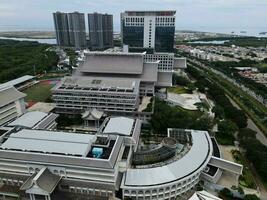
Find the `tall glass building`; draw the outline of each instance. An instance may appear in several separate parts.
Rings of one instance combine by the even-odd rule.
[[[174,39],[175,31],[175,15],[176,11],[126,11],[123,13],[121,13],[121,28],[123,43],[129,46],[129,48],[138,51],[138,49],[152,49],[158,52],[173,52]]]
[[[55,13],[53,13],[54,23],[56,35],[57,43],[58,46],[69,46],[70,44],[69,35],[69,31],[68,18],[67,13],[57,12]]]
[[[110,48],[108,47],[113,47],[113,16],[109,14],[91,13],[89,14],[88,15],[88,24],[89,30],[90,44],[90,48],[94,50],[101,49]]]
[[[85,20],[84,15],[85,14],[76,12],[72,13],[68,13],[56,12],[57,13],[53,13],[55,29],[57,41],[58,46],[67,47],[74,47],[79,49],[81,48],[85,48],[86,46],[86,37]]]
[[[82,48],[86,47],[86,33],[85,22],[85,18],[83,13],[74,12],[72,13],[68,13],[69,32],[70,40],[70,45],[76,48]]]

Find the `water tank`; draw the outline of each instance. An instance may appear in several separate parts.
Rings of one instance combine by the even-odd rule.
[[[93,147],[92,152],[94,158],[101,158],[101,157],[103,153],[103,148],[95,147]]]

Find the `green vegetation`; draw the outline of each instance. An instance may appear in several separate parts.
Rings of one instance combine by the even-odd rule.
[[[267,73],[267,58],[265,58],[265,60],[259,64],[255,66],[258,68],[259,72],[263,73]]]
[[[267,38],[249,37],[219,37],[215,38],[204,38],[196,40],[186,41],[185,41],[180,42],[179,40],[177,44],[187,44],[188,42],[201,41],[214,41],[214,40],[218,41],[222,41],[226,40],[227,41],[223,44],[216,44],[218,45],[225,46],[229,46],[233,45],[245,47],[249,46],[254,47],[263,47],[267,46]],[[189,44],[192,45],[201,45],[203,44],[199,44],[195,43],[197,44]],[[208,44],[204,44],[202,45],[206,45]],[[214,45],[213,43],[212,45]]]
[[[192,76],[197,79],[197,80],[195,84],[198,89],[202,92],[205,93],[207,92],[209,96],[215,100],[217,108],[216,107],[217,112],[215,116],[220,118],[223,114],[227,120],[228,119],[235,123],[239,128],[243,128],[247,126],[247,118],[242,110],[240,110],[234,107],[230,101],[224,93],[224,91],[221,87],[217,85],[217,82],[214,82],[205,76],[207,75],[200,70],[199,70],[189,65],[187,69],[187,72]]]
[[[223,145],[234,145],[234,141],[235,139],[234,135],[238,129],[238,126],[237,128],[236,124],[229,120],[223,120],[218,123],[218,133],[216,134],[216,138],[219,143]]]
[[[79,115],[72,117],[72,118],[66,115],[67,116],[63,115],[60,115],[56,120],[58,128],[63,129],[61,128],[65,129],[63,128],[74,125],[79,125],[83,124],[83,119],[82,121],[81,115]]]
[[[27,74],[34,75],[34,65],[35,67],[35,73],[38,74],[53,69],[53,67],[57,65],[58,57],[55,52],[45,50],[51,45],[44,44],[40,44],[36,42],[31,42],[8,40],[0,40],[0,82],[5,82],[19,77]]]
[[[154,100],[153,96],[150,100],[149,104],[147,106],[143,111],[144,112],[152,112],[153,110],[153,104]]]
[[[267,73],[267,67],[266,69],[260,66],[264,66],[266,64],[264,63],[258,63],[254,61],[250,60],[242,60],[239,62],[233,62],[235,61],[225,62],[219,61],[207,63],[208,64],[215,69],[222,72],[223,73],[229,77],[244,85],[252,90],[257,94],[261,95],[263,97],[267,98],[267,86],[266,88],[263,84],[255,82],[255,81],[248,78],[246,78],[240,75],[236,69],[235,71],[235,67],[253,67],[257,68],[261,71],[262,71],[266,70]]]
[[[245,195],[244,200],[259,200],[261,199],[256,196],[257,195],[251,194],[247,194],[249,195]]]
[[[172,87],[168,88],[168,92],[179,94],[185,94],[186,93],[187,94],[192,92],[187,89],[183,87],[177,86],[174,87]]]
[[[24,91],[23,92],[27,95],[25,100],[27,101],[40,102],[46,102],[50,101],[51,93],[50,89],[52,88],[52,85],[40,83],[37,84],[29,88]]]
[[[200,68],[197,69],[193,68],[194,76],[200,76],[202,82],[201,86],[205,88],[205,83],[206,85],[209,83],[213,82],[213,85],[217,85],[217,87],[221,89],[221,93],[224,94],[224,93],[233,99],[243,111],[247,114],[262,131],[267,135],[267,108],[262,104],[245,92],[242,91],[242,90],[235,86],[231,83],[220,76],[212,72],[211,70]],[[208,82],[204,80],[203,82],[203,78],[208,80]],[[232,110],[233,113],[236,110]],[[222,105],[223,108],[224,104],[220,104]],[[196,73],[200,73],[199,75]]]
[[[219,193],[219,197],[225,200],[230,200],[234,199],[233,194],[228,188],[223,188]]]
[[[241,129],[238,134],[239,139],[240,141],[240,145],[246,150],[245,155],[248,160],[252,163],[265,184],[266,186],[267,184],[267,147],[265,146],[260,142],[256,139],[256,132],[253,131],[249,129]]]
[[[176,128],[205,130],[210,130],[213,126],[213,120],[199,111],[188,111],[181,108],[177,106],[171,106],[167,104],[167,103],[156,98],[154,108],[154,112],[150,121],[150,127],[152,130],[154,134],[166,136],[167,132],[167,128]]]
[[[191,84],[190,80],[187,78],[183,76],[179,75],[175,73],[174,73],[172,77],[172,81],[173,85],[174,85],[189,86],[187,85]]]
[[[257,172],[262,179],[266,186],[267,184],[267,147],[260,142],[256,139],[255,134],[250,134],[246,129],[246,115],[242,112],[245,111],[264,133],[267,133],[267,127],[262,122],[263,119],[259,116],[262,112],[265,116],[267,112],[265,107],[247,94],[242,91],[238,88],[234,86],[229,82],[207,69],[199,67],[195,67],[189,66],[188,69],[192,76],[197,77],[197,81],[198,87],[202,89],[207,91],[213,98],[215,100],[216,104],[220,106],[217,110],[217,113],[219,113],[220,117],[223,115],[234,122],[239,128],[238,140],[245,151],[245,156],[248,161],[254,166]],[[226,101],[225,94],[231,97],[243,110],[241,111],[230,105],[231,103]]]
[[[64,50],[66,53],[68,57],[69,55],[70,65],[71,66],[77,66],[77,55],[75,51],[76,50],[70,49],[66,49]]]
[[[236,162],[242,165],[243,165],[243,171],[242,176],[239,177],[239,184],[242,186],[249,188],[256,189],[256,185],[254,181],[253,175],[249,169],[248,164],[243,156],[240,152],[236,150],[232,150],[232,152],[231,152]]]

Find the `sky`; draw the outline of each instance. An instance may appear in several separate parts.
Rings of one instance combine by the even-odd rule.
[[[96,12],[113,14],[114,18],[114,31],[120,31],[120,12],[127,10],[176,10],[176,30],[186,30],[209,31],[218,32],[235,30],[252,31],[267,31],[267,0],[0,0],[0,30],[6,29],[10,30],[14,29],[37,30],[53,30],[54,27],[53,22],[52,13],[56,11],[69,12],[77,11],[85,13]]]

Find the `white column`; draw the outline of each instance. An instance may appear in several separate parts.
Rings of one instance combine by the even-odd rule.
[[[144,19],[144,25],[143,46],[146,48],[151,47],[149,48],[154,48],[155,46],[155,17],[153,16],[145,16]],[[150,33],[151,31],[151,35]]]

